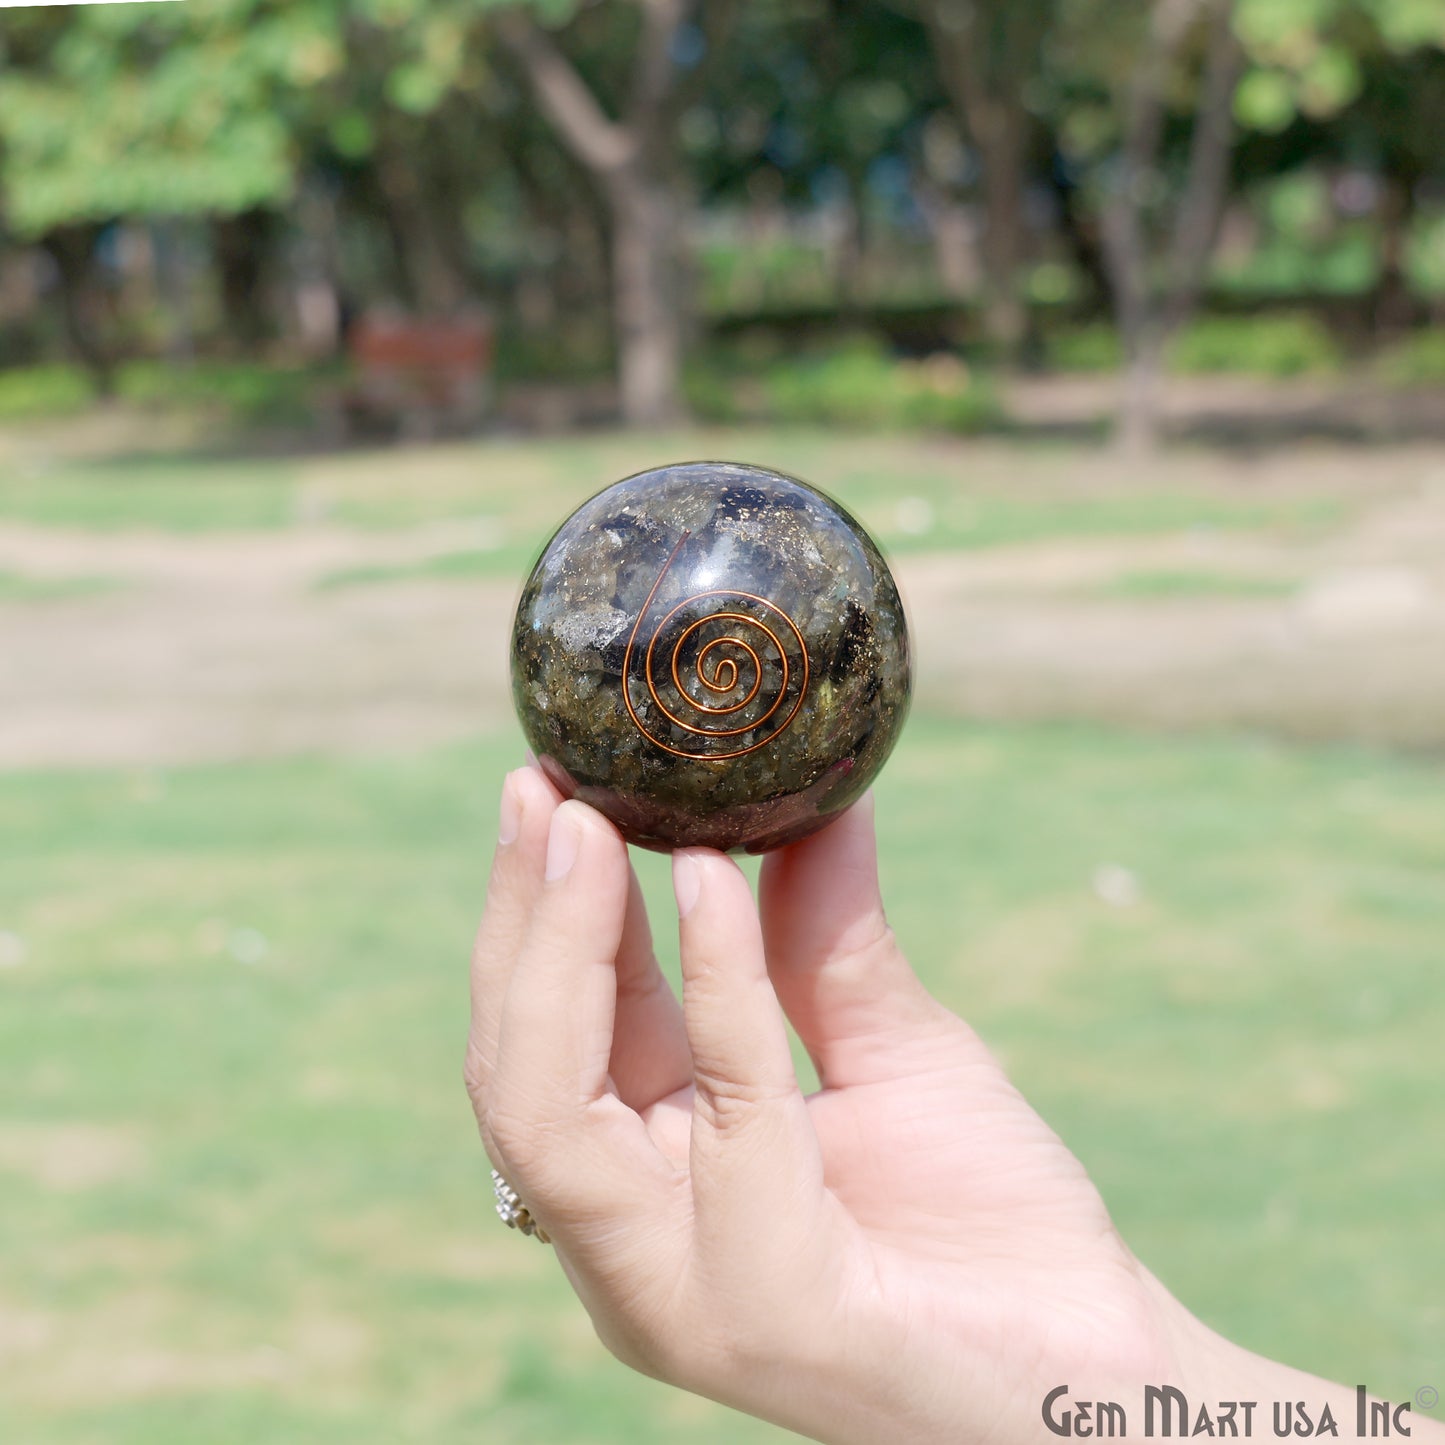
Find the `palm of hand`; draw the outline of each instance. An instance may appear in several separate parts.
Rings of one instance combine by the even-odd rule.
[[[898,1076],[875,1083],[820,1090],[807,1098],[808,1113],[822,1157],[826,1192],[806,1228],[833,1236],[841,1290],[876,1295],[884,1326],[898,1319],[926,1320],[930,1345],[985,1346],[991,1356],[1006,1357],[1019,1342],[1031,1350],[1041,1330],[1064,1336],[1062,1354],[1084,1358],[1106,1340],[1118,1351],[1141,1348],[1150,1305],[1137,1263],[1117,1236],[1102,1200],[1080,1164],[1008,1081],[991,1055],[965,1025],[957,1024],[956,1058],[928,1073],[901,1068]],[[683,1170],[688,1157],[695,1089],[690,1084],[642,1113],[657,1150]]]
[[[978,1352],[995,1364],[1038,1356],[1042,1339],[1052,1339],[1059,1370],[1096,1362],[1104,1354],[1134,1357],[1147,1351],[1149,1303],[1138,1264],[1117,1235],[1100,1196],[1077,1160],[1015,1090],[970,1031],[960,1024],[960,1059],[951,1069],[818,1094],[809,1101],[832,1193],[859,1228],[885,1319],[924,1319],[928,1344]]]

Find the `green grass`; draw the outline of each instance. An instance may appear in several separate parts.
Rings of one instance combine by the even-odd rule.
[[[84,411],[95,403],[94,387],[83,371],[65,363],[0,370],[0,421],[69,416]]]
[[[1197,317],[1171,339],[1167,352],[1167,369],[1177,375],[1241,375],[1276,379],[1338,372],[1343,360],[1338,344],[1323,323],[1307,312],[1283,312]],[[1105,323],[1095,323],[1060,331],[1049,338],[1046,351],[1049,366],[1062,371],[1093,372],[1118,370],[1125,357],[1116,329]]]
[[[60,600],[109,592],[125,585],[117,579],[99,576],[38,577],[0,570],[0,602],[36,602]]]
[[[410,758],[0,778],[0,933],[12,935],[0,974],[0,1198],[1,1439],[23,1445],[344,1445],[762,1441],[777,1434],[628,1374],[596,1344],[549,1253],[499,1228],[460,1082],[469,936],[481,903],[498,780],[520,751],[510,734]],[[895,928],[931,987],[975,1022],[1100,1183],[1126,1239],[1191,1307],[1248,1346],[1400,1398],[1436,1378],[1445,1286],[1445,1156],[1437,1146],[1445,918],[1445,769],[1353,750],[1301,751],[1244,739],[1161,739],[1083,728],[986,729],[916,716],[879,787],[886,887]],[[1135,871],[1141,896],[1130,908],[1102,903],[1092,880],[1109,863]],[[664,859],[639,859],[662,943],[671,947]]]
[[[304,422],[314,394],[321,386],[338,382],[344,369],[333,365],[298,368],[246,362],[200,361],[179,365],[158,361],[130,361],[119,366],[114,377],[114,398],[156,413],[200,408],[224,425],[282,424]],[[73,416],[94,407],[100,400],[94,377],[75,364],[59,363],[0,369],[0,421],[31,421]]]
[[[1386,350],[1377,360],[1377,370],[1385,380],[1404,386],[1424,386],[1445,383],[1445,327],[1436,326],[1407,336]]]
[[[1298,584],[1288,579],[1190,570],[1151,570],[1126,572],[1092,589],[1089,596],[1127,601],[1207,598],[1211,597],[1261,599],[1289,597],[1298,590]]]
[[[862,336],[836,341],[823,348],[766,360],[748,354],[745,348],[731,355],[721,351],[710,362],[699,362],[688,374],[689,403],[696,417],[715,422],[749,421],[784,426],[819,426],[845,431],[974,434],[1003,428],[1008,420],[989,377],[946,352],[921,360],[895,359],[878,339]]]
[[[154,529],[182,533],[275,528],[291,524],[297,516],[298,488],[296,468],[292,463],[267,460],[230,461],[209,456],[162,455],[63,461],[40,473],[14,466],[0,467],[0,518],[37,525],[101,530]]]
[[[375,531],[482,517],[498,543],[480,572],[513,575],[524,571],[564,516],[608,481],[679,459],[717,457],[754,461],[800,475],[837,496],[891,549],[977,548],[1071,536],[1144,536],[1202,529],[1316,534],[1349,520],[1349,506],[1329,495],[1290,493],[1262,496],[1191,481],[1187,463],[1164,476],[1120,474],[1079,486],[1077,448],[1010,446],[981,454],[911,436],[840,437],[805,429],[741,429],[635,436],[613,433],[532,443],[485,441],[279,459],[221,459],[173,455],[61,462],[40,476],[0,464],[0,519],[95,530],[157,529],[180,533],[289,528],[320,522]]]
[[[326,574],[317,585],[322,590],[397,581],[422,580],[471,580],[513,575],[515,557],[508,552],[475,549],[448,553],[405,564],[359,566],[341,569]]]
[[[1340,350],[1328,328],[1311,313],[1285,313],[1244,316],[1198,317],[1175,338],[1169,348],[1168,367],[1178,374],[1229,374],[1281,378],[1338,371],[1342,361]]]
[[[1322,497],[1299,497],[1252,501],[1188,491],[1093,493],[1071,497],[1052,495],[1030,497],[960,492],[946,479],[924,476],[909,479],[913,488],[906,502],[880,496],[882,478],[854,477],[856,503],[845,489],[841,494],[866,519],[871,513],[879,520],[871,524],[894,551],[946,548],[976,549],[1070,537],[1134,537],[1202,531],[1269,532],[1280,534],[1315,534],[1337,526],[1348,514],[1339,501]],[[926,511],[915,506],[914,497],[926,503]]]

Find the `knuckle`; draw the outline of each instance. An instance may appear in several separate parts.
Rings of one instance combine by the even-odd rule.
[[[494,1089],[485,1102],[481,1125],[501,1155],[507,1169],[517,1176],[512,1181],[519,1189],[524,1178],[530,1201],[568,1197],[568,1149],[558,1146],[554,1130],[515,1101],[501,1096],[501,1089]]]
[[[779,1096],[776,1092],[752,1082],[739,1080],[701,1066],[695,1066],[695,1107],[704,1121],[717,1134],[735,1133],[752,1125]]]
[[[480,1050],[474,1039],[468,1039],[463,1065],[463,1081],[466,1091],[479,1118],[483,1113],[487,1091],[487,1071],[484,1059]]]
[[[835,986],[848,1000],[862,1021],[871,1015],[885,1032],[905,1020],[912,1026],[936,1021],[947,1014],[931,996],[906,961],[895,934],[880,906],[855,922],[837,942],[835,958],[830,968]]]
[[[865,978],[894,962],[899,951],[896,936],[879,904],[872,908],[852,925],[839,941],[839,953],[855,973]]]
[[[528,1145],[533,1132],[526,1122],[512,1109],[506,1106],[497,1096],[498,1091],[492,1090],[484,1097],[482,1123],[488,1134],[515,1166],[527,1163],[530,1151]]]

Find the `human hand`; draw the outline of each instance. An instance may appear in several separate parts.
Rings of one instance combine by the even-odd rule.
[[[499,843],[473,963],[473,1019],[465,1073],[487,1151],[542,1227],[608,1349],[640,1370],[827,1442],[1039,1440],[1041,1397],[1061,1382],[1099,1397],[1183,1379],[1208,1350],[1208,1336],[1128,1252],[1080,1164],[1018,1094],[976,1034],[929,995],[906,964],[883,917],[869,801],[852,808],[823,832],[764,860],[757,908],[743,874],[723,855],[696,849],[674,855],[684,992],[681,1007],[656,964],[640,892],[619,835],[597,812],[559,798],[537,769],[526,768],[506,780]],[[785,1015],[814,1060],[823,1087],[805,1099],[793,1071]]]

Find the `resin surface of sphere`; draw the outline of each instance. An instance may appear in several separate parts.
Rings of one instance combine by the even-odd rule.
[[[911,686],[906,622],[895,584],[874,542],[842,508],[808,484],[770,470],[734,463],[696,462],[652,470],[620,481],[586,502],[557,530],[523,589],[513,631],[512,676],[515,704],[527,740],[557,788],[605,813],[631,842],[658,849],[694,846],[765,851],[815,832],[864,792],[890,753],[905,719]]]

